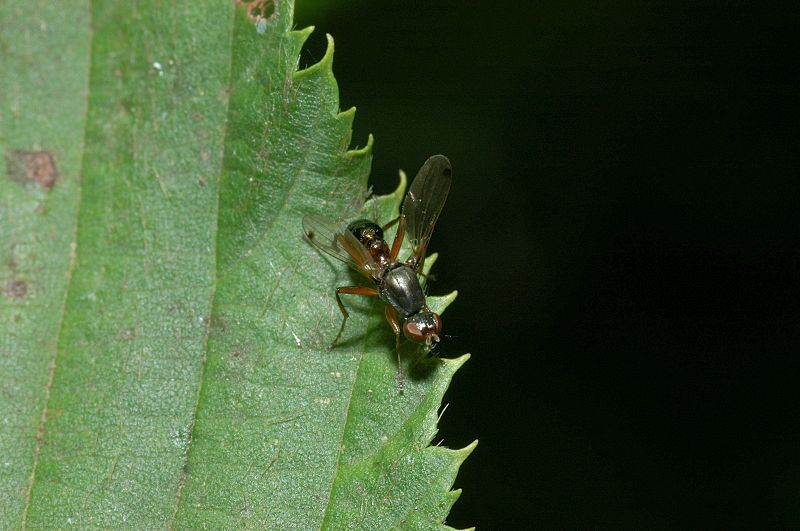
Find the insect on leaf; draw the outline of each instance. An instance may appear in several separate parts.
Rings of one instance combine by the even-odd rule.
[[[324,351],[340,324],[333,289],[355,280],[343,264],[326,259],[301,237],[304,214],[341,215],[365,189],[371,161],[371,138],[355,141],[365,147],[350,148],[353,110],[340,112],[332,66],[333,40],[319,63],[297,71],[299,52],[311,30],[293,30],[292,1],[262,2],[101,2],[67,0],[54,9],[47,2],[0,2],[0,299],[0,528],[61,528],[71,526],[113,528],[253,527],[275,529],[430,528],[442,525],[459,492],[450,490],[459,465],[470,451],[432,446],[441,398],[454,372],[466,360],[425,360],[411,347],[404,356],[408,376],[404,395],[396,392],[394,338],[383,320],[381,305],[368,300],[350,304],[352,318],[336,350]],[[403,190],[375,201],[381,214],[397,213]],[[430,301],[439,310],[453,294]]]

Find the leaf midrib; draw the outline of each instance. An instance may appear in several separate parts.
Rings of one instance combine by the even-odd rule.
[[[195,400],[192,410],[188,441],[184,455],[182,470],[186,469],[193,446],[195,425],[202,391],[205,383],[206,367],[209,351],[209,341],[211,329],[212,316],[214,310],[218,280],[219,246],[219,210],[222,178],[225,165],[225,148],[227,144],[228,127],[230,123],[230,94],[232,74],[233,50],[233,44],[236,24],[235,19],[235,8],[229,9],[231,30],[228,45],[227,70],[225,108],[226,106],[225,121],[221,135],[220,156],[214,212],[214,252],[209,254],[213,257],[212,278],[209,301],[207,308],[203,344],[203,351]],[[168,527],[169,529],[173,529],[181,505],[183,489],[185,485],[186,474],[182,471],[179,477],[174,508]]]
[[[363,360],[367,350],[367,342],[369,338],[369,334],[365,333],[361,343],[362,347],[359,354],[355,373],[352,379],[349,393],[346,401],[347,405],[342,423],[342,428],[338,442],[338,449],[335,468],[326,500],[325,509],[320,529],[325,529],[328,527],[329,511],[331,504],[331,499],[339,473],[342,468],[342,456],[344,449],[344,438],[351,420],[351,409],[353,405],[353,395],[361,370]],[[367,329],[374,316],[375,302],[370,307],[367,320]]]
[[[21,528],[26,528],[28,514],[32,497],[33,486],[35,481],[44,438],[44,433],[48,415],[51,391],[55,376],[59,354],[67,301],[72,289],[72,282],[73,274],[77,260],[77,234],[83,196],[82,176],[86,154],[87,127],[88,121],[93,49],[94,41],[94,34],[92,22],[92,4],[90,0],[87,11],[88,16],[87,27],[89,34],[89,44],[87,48],[88,59],[86,63],[83,122],[83,128],[79,151],[80,162],[76,172],[77,186],[77,196],[75,218],[69,250],[70,255],[65,286],[62,297],[52,354],[48,367],[48,375],[44,390],[45,399],[35,437],[33,461],[25,495],[23,510],[21,518]]]

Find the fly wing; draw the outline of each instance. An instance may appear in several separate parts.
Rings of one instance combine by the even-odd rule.
[[[367,250],[347,228],[344,223],[338,223],[326,217],[310,213],[303,218],[303,228],[305,236],[314,246],[337,259],[344,262],[356,271],[369,278],[377,278],[378,268]]]
[[[404,200],[402,208],[402,214],[406,221],[406,228],[409,242],[412,248],[413,255],[410,261],[416,271],[421,271],[424,262],[426,250],[435,224],[448,195],[452,179],[452,169],[449,160],[444,155],[434,155],[425,162],[416,176]]]

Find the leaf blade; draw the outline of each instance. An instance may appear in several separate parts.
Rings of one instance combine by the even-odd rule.
[[[464,453],[427,447],[436,430],[436,409],[459,360],[418,364],[416,350],[406,348],[405,364],[414,365],[405,394],[398,395],[393,336],[384,322],[381,304],[348,299],[352,317],[340,347],[329,353],[324,349],[340,324],[332,288],[353,281],[340,265],[321,258],[301,237],[301,217],[308,212],[338,215],[359,210],[370,168],[372,138],[362,149],[349,149],[354,108],[341,113],[332,68],[333,40],[322,61],[296,72],[299,51],[310,30],[292,31],[292,2],[279,2],[273,15],[255,25],[235,4],[195,1],[189,14],[179,7],[148,0],[132,4],[95,3],[91,7],[93,33],[82,186],[74,195],[82,204],[77,224],[77,252],[57,347],[57,358],[39,461],[31,488],[28,526],[167,527],[254,525],[270,527],[328,528],[359,521],[384,527],[440,524],[458,493],[447,492]],[[393,194],[370,203],[387,219],[396,216],[404,184]],[[371,499],[389,503],[368,515],[351,505],[366,485]],[[397,474],[397,464],[411,458],[411,474]]]
[[[16,528],[24,521],[32,476],[41,442],[42,411],[47,398],[72,262],[76,212],[78,208],[89,66],[88,2],[70,1],[61,5],[63,25],[49,17],[52,8],[46,2],[0,3],[0,69],[4,73],[0,82],[0,417],[2,424],[0,431],[0,528]],[[51,52],[55,49],[64,50],[57,56]]]
[[[195,400],[213,278],[213,248],[209,245],[215,225],[216,177],[221,152],[225,81],[230,50],[218,43],[227,41],[224,21],[231,18],[232,6],[197,3],[188,14],[175,5],[143,2],[136,4],[93,3],[92,65],[80,211],[77,234],[77,259],[67,302],[56,370],[49,402],[45,438],[32,491],[27,523],[32,526],[57,527],[68,525],[115,527],[131,521],[141,526],[163,526],[172,513]]]

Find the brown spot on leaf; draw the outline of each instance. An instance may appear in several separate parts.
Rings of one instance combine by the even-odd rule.
[[[7,174],[14,180],[23,184],[34,184],[48,191],[52,188],[59,177],[58,171],[55,160],[51,152],[45,150],[37,151],[14,150],[6,155]]]
[[[4,294],[8,297],[18,299],[25,297],[27,293],[27,283],[23,280],[12,280],[7,282],[4,288]]]

